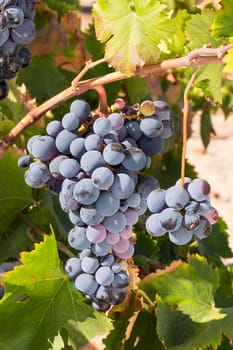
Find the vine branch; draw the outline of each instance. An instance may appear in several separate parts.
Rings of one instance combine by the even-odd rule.
[[[94,67],[98,64],[105,62],[105,59],[101,59],[95,62],[87,62],[84,68],[72,82],[70,87],[62,91],[37,107],[33,107],[22,119],[0,142],[0,158],[4,155],[7,149],[14,144],[15,140],[22,134],[24,130],[38,120],[48,111],[52,109],[61,103],[75,96],[80,95],[89,90],[94,89],[98,91],[98,87],[113,82],[126,79],[132,77],[117,71],[102,76],[80,81],[86,71]],[[186,55],[182,57],[165,60],[158,64],[149,65],[136,70],[133,76],[141,76],[152,75],[156,72],[168,69],[181,68],[189,66],[198,67],[208,64],[223,64],[222,58],[227,52],[229,50],[233,48],[233,44],[229,44],[218,48],[213,48],[205,47],[193,50]]]

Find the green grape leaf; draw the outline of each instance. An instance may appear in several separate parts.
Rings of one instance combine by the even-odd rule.
[[[19,72],[17,80],[18,84],[24,83],[34,98],[35,96],[39,104],[44,101],[53,96],[68,86],[68,83],[66,79],[65,74],[55,66],[54,59],[54,55],[42,55],[40,56],[34,56],[29,66]],[[46,74],[42,74],[42,72],[46,72]]]
[[[68,332],[71,344],[75,344],[75,348],[86,344],[93,338],[98,335],[103,335],[111,328],[110,323],[106,317],[101,314],[96,312],[90,307],[82,302],[83,298],[74,288],[71,282],[61,269],[57,249],[56,241],[53,235],[44,237],[44,241],[35,245],[35,249],[30,252],[25,252],[21,254],[21,259],[22,265],[18,266],[12,271],[5,274],[3,278],[3,282],[6,293],[4,297],[0,302],[0,348],[6,350],[11,350],[15,349],[24,350],[47,350],[54,339],[54,337],[58,335],[61,328],[65,328]]]
[[[179,10],[174,18],[172,18],[172,22],[175,27],[175,30],[172,39],[170,37],[167,43],[168,48],[170,52],[175,52],[177,56],[178,55],[183,55],[184,51],[184,47],[186,43],[187,39],[186,35],[185,34],[185,26],[187,22],[190,17],[186,10]]]
[[[222,80],[222,74],[223,66],[219,64],[214,64],[210,65],[206,65],[202,67],[201,68],[195,81],[195,86],[201,88],[203,91],[206,97],[207,97],[214,101],[215,103],[220,104],[222,103],[222,96],[221,92]]]
[[[17,227],[15,222],[13,222],[12,229],[10,225],[10,227],[7,231],[11,231],[9,233],[7,232],[7,236],[6,239],[4,234],[4,240],[3,238],[0,242],[0,262],[2,262],[6,261],[10,259],[18,259],[21,251],[29,250],[33,248],[33,244],[29,237],[27,227],[24,223],[16,219],[18,223]]]
[[[24,174],[25,170],[18,168],[17,163],[17,158],[12,151],[8,150],[2,159],[0,159],[0,201],[1,205],[0,218],[1,225],[0,226],[0,234],[6,230],[9,225],[21,211],[31,204],[33,203],[32,192],[30,187],[25,184],[24,178]]]
[[[224,312],[215,306],[214,298],[214,294],[219,285],[219,277],[217,271],[213,270],[207,263],[204,258],[196,256],[191,256],[188,263],[182,263],[173,271],[166,272],[160,276],[152,277],[147,277],[147,282],[143,282],[139,284],[139,287],[143,289],[147,294],[149,293],[151,299],[154,298],[156,291],[164,302],[170,305],[174,305],[185,314],[190,316],[193,321],[203,323],[218,319],[222,319],[226,316]]]
[[[188,43],[188,46],[189,50],[200,48],[205,45],[210,45],[213,47],[217,47],[221,44],[221,40],[217,39],[212,36],[210,31],[210,27],[214,20],[216,16],[216,12],[213,12],[215,11],[208,9],[206,9],[200,14],[191,15],[191,19],[186,23],[186,31]]]
[[[206,149],[210,141],[210,136],[214,129],[212,124],[210,111],[209,109],[205,109],[202,111],[201,118],[201,122],[200,129],[202,141],[205,148]]]
[[[137,316],[137,317],[129,337],[124,345],[124,350],[147,350],[149,349],[164,350],[164,348],[158,337],[156,330],[156,320],[155,315],[151,314],[146,311],[141,311]]]
[[[194,323],[189,317],[178,310],[170,307],[158,300],[158,305],[156,309],[157,323],[157,331],[160,339],[168,350],[194,350],[201,349],[206,350],[208,346],[213,346],[214,350],[222,343],[222,333],[231,338],[233,334],[233,308],[229,308],[225,318],[204,323]],[[205,288],[205,284],[203,284],[203,288]]]
[[[225,64],[223,71],[225,73],[232,73],[233,71],[233,49],[230,49],[225,56],[224,55],[223,61]],[[229,39],[230,43],[233,43],[233,37]]]
[[[221,1],[222,7],[223,8],[218,11],[217,12],[217,16],[214,22],[211,27],[212,32],[215,37],[218,38],[223,36],[224,37],[228,37],[233,36],[233,23],[232,19],[233,15],[233,0],[223,0]]]
[[[95,27],[97,37],[101,42],[106,43],[105,53],[105,57],[114,68],[128,75],[132,75],[138,66],[140,67],[146,64],[158,62],[161,52],[167,52],[167,47],[166,43],[169,37],[171,38],[175,31],[174,23],[168,17],[168,10],[166,6],[158,1],[144,0],[146,1],[133,0],[135,1],[127,0],[112,1],[98,0],[93,8]]]

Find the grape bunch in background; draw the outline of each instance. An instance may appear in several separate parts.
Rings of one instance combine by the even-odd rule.
[[[168,232],[169,239],[175,244],[182,245],[189,243],[193,237],[200,239],[206,238],[211,232],[212,226],[218,219],[218,214],[215,208],[211,206],[210,199],[210,194],[211,188],[209,184],[206,180],[200,178],[192,179],[185,177],[183,186],[180,178],[175,185],[167,189],[155,189],[148,195],[147,202],[148,208],[153,214],[148,217],[146,221],[146,229],[148,233],[155,237],[163,236]]]
[[[74,226],[68,234],[68,241],[71,247],[81,253],[78,258],[67,262],[66,270],[74,281],[74,286],[90,300],[96,309],[105,311],[110,305],[121,301],[125,294],[123,290],[130,282],[126,272],[120,270],[119,261],[130,258],[134,252],[132,227],[137,223],[138,217],[147,211],[147,196],[153,190],[159,188],[159,183],[155,178],[143,175],[143,171],[148,169],[151,164],[151,157],[161,151],[163,147],[164,139],[170,137],[173,131],[168,104],[162,101],[146,101],[134,106],[125,106],[125,102],[121,99],[117,99],[112,107],[107,117],[101,117],[97,114],[91,112],[89,104],[82,100],[76,100],[71,103],[70,111],[64,115],[61,121],[53,120],[46,126],[47,135],[36,135],[30,138],[27,145],[28,154],[19,159],[19,166],[28,168],[25,173],[25,182],[33,188],[41,188],[47,185],[49,190],[58,195],[61,207],[68,215]],[[88,251],[88,259],[83,257]]]
[[[8,93],[8,87],[6,80],[14,78],[20,69],[25,67],[30,63],[32,56],[30,50],[24,46],[28,44],[33,40],[35,33],[35,29],[33,21],[35,14],[35,8],[36,0],[0,0],[0,100],[6,97]]]

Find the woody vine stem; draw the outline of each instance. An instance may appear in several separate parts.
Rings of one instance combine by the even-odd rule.
[[[87,62],[84,68],[72,82],[70,87],[62,91],[39,106],[32,108],[21,120],[0,142],[0,158],[3,157],[8,148],[13,145],[16,139],[22,134],[25,129],[37,121],[48,111],[52,109],[59,104],[75,96],[80,95],[85,92],[92,89],[96,89],[99,94],[99,87],[106,84],[124,79],[131,78],[129,76],[117,71],[106,75],[86,80],[80,81],[84,74],[90,69],[106,61],[105,59],[101,59],[94,62]],[[140,76],[153,75],[153,73],[168,69],[180,68],[189,66],[198,67],[209,64],[223,64],[223,58],[227,51],[233,48],[233,44],[229,44],[218,48],[209,48],[205,47],[193,50],[183,57],[165,60],[158,64],[150,65],[137,69],[133,75],[136,76]]]

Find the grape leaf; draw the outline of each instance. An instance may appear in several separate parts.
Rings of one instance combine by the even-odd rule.
[[[222,103],[222,96],[221,92],[222,80],[222,74],[223,66],[219,64],[213,64],[211,65],[206,65],[201,68],[199,73],[195,81],[195,85],[196,87],[200,87],[203,91],[206,97],[208,97],[214,101],[215,103],[220,104]]]
[[[216,12],[213,12],[215,11],[208,9],[206,9],[200,14],[191,15],[191,19],[186,23],[186,31],[188,42],[188,48],[191,49],[196,49],[208,44],[214,47],[218,47],[220,45],[221,41],[222,40],[217,39],[212,36],[210,31],[209,29],[214,20],[216,16]]]
[[[172,39],[170,37],[167,43],[167,46],[170,51],[171,52],[175,52],[177,56],[178,55],[183,55],[184,49],[187,39],[185,30],[185,26],[190,16],[187,12],[186,10],[179,10],[174,18],[172,18],[173,25],[175,26],[175,30]]]
[[[1,205],[0,218],[1,225],[0,226],[0,234],[4,231],[17,215],[19,213],[29,205],[33,203],[32,192],[30,187],[25,184],[24,178],[24,174],[25,170],[18,168],[17,163],[17,158],[12,151],[8,151],[0,161],[0,201]]]
[[[227,53],[223,59],[223,62],[226,63],[223,70],[224,73],[232,73],[233,71],[233,49],[230,49]],[[233,37],[229,39],[230,43],[233,43]]]
[[[97,39],[106,44],[105,53],[105,57],[114,68],[128,75],[132,75],[138,66],[142,66],[147,63],[156,63],[159,59],[160,53],[167,50],[167,46],[159,47],[159,44],[167,42],[168,38],[171,38],[175,31],[175,27],[172,21],[168,19],[168,11],[166,5],[162,4],[158,1],[154,1],[148,0],[144,1],[134,0],[135,1],[127,0],[111,1],[99,0],[93,7],[94,20]]]
[[[212,32],[215,37],[218,38],[222,36],[228,37],[233,36],[233,23],[232,19],[233,15],[233,0],[223,0],[221,1],[222,5],[222,9],[218,11],[217,12],[217,16],[214,22],[211,27]]]
[[[64,74],[55,66],[54,59],[54,55],[44,55],[40,56],[34,56],[29,66],[19,72],[17,80],[17,83],[20,84],[24,83],[27,87],[33,96],[37,99],[38,103],[44,102],[46,100],[67,87],[68,83]],[[41,72],[46,72],[46,74],[41,74]]]
[[[157,322],[157,331],[161,341],[164,343],[167,350],[188,350],[207,349],[207,347],[212,345],[215,349],[221,344],[222,338],[222,332],[229,337],[233,335],[233,308],[228,308],[227,315],[224,319],[211,321],[204,323],[194,323],[190,318],[179,311],[164,304],[160,301],[158,301],[158,306],[156,310]],[[204,283],[202,288],[205,288]]]
[[[138,314],[130,335],[124,346],[124,350],[132,350],[130,349],[139,350],[149,350],[147,349],[165,350],[157,335],[156,330],[156,319],[154,315],[149,313],[145,311],[143,311]]]
[[[0,348],[6,350],[11,350],[15,349],[24,350],[44,350],[48,349],[55,336],[57,336],[61,328],[67,329],[69,336],[76,347],[86,344],[91,339],[97,335],[105,334],[110,327],[110,323],[106,317],[96,312],[90,307],[83,303],[81,295],[74,289],[71,282],[59,267],[60,263],[54,236],[45,236],[44,241],[35,245],[35,251],[21,253],[21,261],[23,265],[19,266],[12,271],[5,274],[3,281],[6,293],[4,298],[0,302]]]
[[[177,308],[185,314],[190,316],[193,321],[203,323],[213,320],[222,319],[227,315],[219,308],[215,307],[214,294],[219,285],[219,277],[217,271],[213,270],[207,263],[204,258],[196,256],[190,256],[188,264],[182,263],[173,271],[165,273],[160,276],[153,277],[148,277],[146,281],[139,284],[139,287],[146,291],[145,292],[149,291],[151,300],[154,297],[156,292],[157,292],[164,302],[170,305],[177,305]]]

